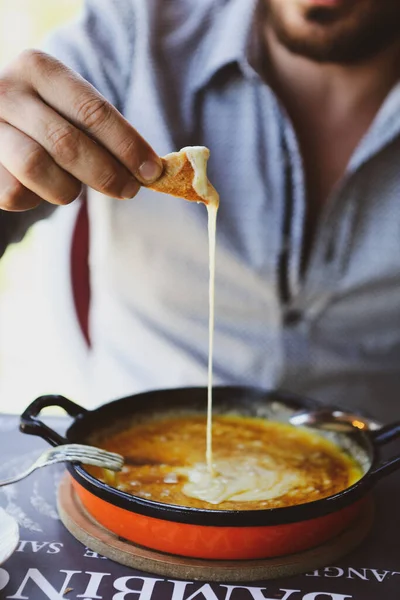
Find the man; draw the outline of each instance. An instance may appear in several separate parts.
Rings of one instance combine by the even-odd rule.
[[[0,83],[0,206],[3,249],[27,217],[30,221],[49,205],[67,204],[79,195],[82,183],[112,199],[88,192],[91,252],[90,360],[85,372],[94,403],[145,388],[205,384],[207,359],[207,262],[206,215],[203,207],[160,196],[142,187],[135,200],[117,201],[137,194],[141,182],[156,180],[161,170],[159,156],[187,145],[207,145],[211,150],[209,177],[221,195],[217,239],[215,382],[284,388],[348,407],[366,410],[387,421],[398,413],[400,390],[400,101],[399,74],[400,40],[400,3],[396,0],[202,0],[90,0],[80,23],[56,35],[47,50],[62,62],[36,52],[25,53],[2,73]],[[92,83],[91,87],[63,63]]]

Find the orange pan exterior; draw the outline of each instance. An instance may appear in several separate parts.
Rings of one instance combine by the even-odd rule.
[[[324,516],[294,523],[277,525],[236,527],[232,526],[208,526],[183,523],[155,518],[132,512],[103,500],[86,489],[70,476],[75,490],[87,512],[106,529],[131,542],[161,552],[195,558],[222,560],[246,560],[279,557],[313,548],[336,536],[350,525],[358,516],[365,500],[361,500],[342,509]]]

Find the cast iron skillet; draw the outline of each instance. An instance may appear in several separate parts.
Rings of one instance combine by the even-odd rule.
[[[197,525],[225,527],[249,527],[288,524],[324,516],[354,504],[366,496],[378,480],[400,468],[400,455],[385,461],[381,456],[381,447],[400,436],[400,421],[371,432],[356,430],[351,433],[326,434],[353,456],[362,466],[364,475],[357,483],[337,494],[317,501],[283,508],[243,511],[226,511],[192,508],[165,504],[152,500],[141,498],[111,487],[92,476],[80,464],[68,464],[67,469],[75,482],[104,501],[137,514],[164,520]],[[67,443],[87,443],[93,435],[120,421],[122,426],[134,421],[135,415],[169,411],[174,414],[178,411],[206,412],[206,388],[181,388],[177,389],[150,391],[114,401],[90,412],[62,396],[51,395],[39,397],[21,415],[20,428],[22,432],[39,436],[54,446]],[[317,402],[288,393],[241,387],[215,387],[212,395],[215,414],[235,411],[248,416],[264,416],[273,420],[284,422],[294,413],[305,408],[313,408],[321,406]],[[41,410],[50,406],[62,407],[74,420],[64,437],[52,430],[37,418]]]

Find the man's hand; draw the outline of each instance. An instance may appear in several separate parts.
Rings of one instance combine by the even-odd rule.
[[[157,179],[163,170],[160,158],[113,106],[106,101],[89,83],[55,59],[38,51],[30,50],[25,52],[0,74],[0,209],[11,211],[24,211],[38,206],[42,200],[59,205],[65,205],[77,198],[84,184],[114,198],[132,198],[137,192],[141,183],[150,183]]]

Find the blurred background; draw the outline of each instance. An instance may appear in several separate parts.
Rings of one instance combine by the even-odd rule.
[[[33,227],[22,243],[10,247],[0,262],[0,412],[9,412],[18,413],[37,395],[56,391],[61,379],[60,364],[46,364],[46,369],[39,370],[30,365],[29,353],[21,349],[21,334],[24,329],[23,338],[29,337],[32,341],[32,352],[35,351],[33,338],[37,335],[37,325],[32,318],[32,314],[37,314],[39,320],[41,307],[35,305],[35,294],[31,293],[37,283],[37,255],[34,242],[46,224],[39,224]],[[83,0],[0,0],[0,69],[26,48],[38,47],[49,32],[75,17],[82,7]],[[43,331],[43,338],[51,338],[51,332]],[[24,318],[28,304],[30,318]],[[26,331],[30,326],[33,331]]]
[[[53,29],[74,17],[79,11],[83,0],[0,0],[0,68],[25,48],[39,46],[44,37]]]

